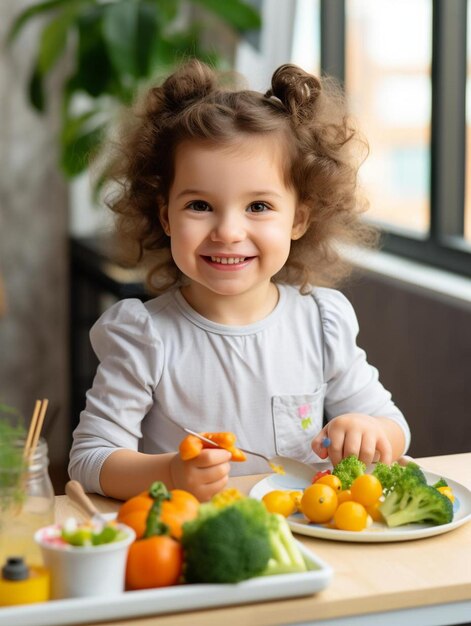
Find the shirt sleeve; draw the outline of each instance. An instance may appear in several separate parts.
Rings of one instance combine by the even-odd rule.
[[[373,416],[390,418],[402,428],[405,438],[405,452],[410,444],[410,429],[403,415],[391,398],[390,392],[385,389],[379,380],[378,370],[368,363],[365,351],[357,345],[356,340],[359,330],[358,322],[352,306],[345,296],[337,290],[319,288],[313,294],[319,308],[324,333],[324,374],[327,385],[325,405],[327,419],[346,413],[357,412]]]
[[[108,455],[117,449],[128,449],[137,450],[141,432],[141,422],[153,404],[153,392],[159,380],[163,361],[162,346],[149,314],[143,303],[135,298],[118,302],[102,315],[90,332],[91,344],[99,360],[99,364],[92,388],[87,392],[86,405],[80,416],[80,422],[73,434],[73,442],[70,455],[69,475],[83,484],[85,491],[103,494],[99,479],[102,465]]]

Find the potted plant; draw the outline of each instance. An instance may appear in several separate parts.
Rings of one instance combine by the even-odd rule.
[[[108,123],[119,106],[129,104],[140,87],[157,75],[163,75],[182,59],[191,56],[217,64],[221,60],[215,53],[211,43],[204,44],[204,26],[195,19],[185,19],[185,15],[205,10],[207,15],[216,16],[236,35],[260,27],[260,15],[247,0],[46,0],[33,3],[20,13],[9,31],[7,41],[10,45],[27,24],[40,17],[43,22],[36,57],[29,85],[29,99],[34,108],[41,112],[47,108],[47,91],[44,83],[65,53],[71,68],[62,85],[62,115],[60,138],[60,163],[65,175],[71,178],[86,170],[90,157],[98,150]]]

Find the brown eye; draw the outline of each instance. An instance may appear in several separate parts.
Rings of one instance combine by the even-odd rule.
[[[250,205],[247,210],[250,212],[255,213],[262,213],[268,211],[269,209],[268,205],[262,202],[255,202]]]
[[[207,203],[203,201],[198,200],[191,202],[187,207],[197,212],[204,212],[209,211],[212,209],[211,208]]]

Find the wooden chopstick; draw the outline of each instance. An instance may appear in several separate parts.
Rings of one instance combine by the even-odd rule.
[[[33,456],[38,443],[48,405],[48,399],[43,399],[42,401],[36,400],[35,406],[31,420],[25,445],[24,452],[24,459],[31,459]]]

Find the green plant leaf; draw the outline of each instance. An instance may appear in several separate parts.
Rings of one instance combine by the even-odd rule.
[[[156,43],[161,37],[161,27],[159,17],[159,12],[156,4],[145,2],[138,5],[137,35],[136,56],[137,77],[148,77],[153,65],[153,53]]]
[[[44,75],[53,67],[64,51],[67,41],[69,29],[76,17],[76,11],[74,7],[70,7],[46,24],[42,32],[39,47],[38,65],[40,73]]]
[[[102,20],[105,4],[91,6],[88,11],[81,13],[78,22],[79,41],[77,54],[78,60],[76,71],[70,82],[77,91],[83,90],[93,97],[98,97],[113,90],[111,86],[112,82],[117,80],[115,76],[114,71],[102,33]]]
[[[22,29],[32,18],[55,9],[59,7],[63,7],[65,3],[71,3],[71,0],[50,0],[46,0],[48,1],[36,3],[22,11],[14,21],[8,33],[6,41],[8,45],[13,41]]]
[[[192,0],[192,3],[199,4],[218,16],[235,29],[239,31],[243,31],[260,28],[261,20],[259,12],[250,5],[240,0],[228,0],[224,1],[218,0]]]
[[[28,94],[29,100],[33,107],[39,112],[44,112],[45,108],[45,97],[42,76],[39,71],[37,63],[34,66],[32,73],[29,80],[28,89]]]
[[[69,177],[73,177],[83,172],[88,166],[92,157],[97,151],[100,145],[104,135],[105,126],[103,123],[91,124],[91,121],[98,111],[93,110],[76,117],[65,120],[63,126],[61,138],[62,143],[61,150],[61,166],[65,174]]]
[[[136,77],[138,75],[137,68],[137,50],[138,20],[139,6],[137,2],[119,2],[106,5],[106,9],[104,12],[102,24],[102,31],[104,42],[110,59],[118,74],[122,74]]]

